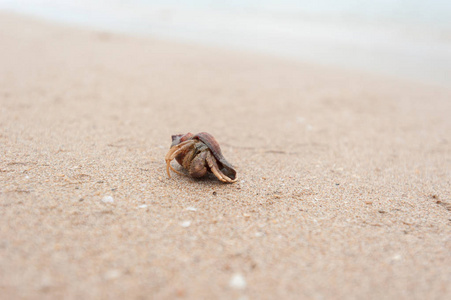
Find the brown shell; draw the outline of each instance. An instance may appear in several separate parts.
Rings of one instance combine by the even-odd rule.
[[[214,137],[210,134],[206,132],[202,132],[197,134],[192,137],[193,139],[197,139],[204,143],[210,150],[218,162],[219,164],[220,169],[225,169],[225,174],[228,175],[232,175],[228,177],[232,178],[230,179],[235,179],[236,175],[236,172],[232,165],[226,160],[222,154],[220,147],[218,143]]]
[[[171,147],[172,147],[181,143],[192,138],[193,136],[193,134],[189,132],[185,134],[182,134],[172,135],[172,142]]]

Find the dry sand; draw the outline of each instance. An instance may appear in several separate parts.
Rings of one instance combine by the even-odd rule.
[[[255,55],[71,28],[6,14],[0,16],[0,298],[69,299],[112,298],[262,299],[451,299],[451,90]],[[239,179],[235,184],[222,184],[213,177],[201,181],[174,174],[172,180],[166,177],[164,158],[170,144],[171,134],[206,131],[217,137],[226,158],[237,167]]]

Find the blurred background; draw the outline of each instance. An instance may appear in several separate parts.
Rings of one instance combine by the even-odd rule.
[[[350,69],[445,86],[451,84],[451,0],[380,0],[376,1],[354,0],[335,1],[331,0],[231,0],[227,1],[213,0],[127,0],[0,0],[0,10],[31,15],[61,22],[102,30],[141,35],[243,51],[249,51],[311,63]]]

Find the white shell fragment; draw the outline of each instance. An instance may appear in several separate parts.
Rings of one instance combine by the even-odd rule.
[[[191,221],[184,221],[180,223],[180,227],[181,226],[185,228],[189,227],[191,225]]]
[[[114,200],[112,196],[106,196],[102,198],[102,202],[105,203],[114,203]]]
[[[245,289],[247,285],[245,278],[239,273],[237,273],[233,275],[229,283],[229,285],[231,288],[238,289]]]
[[[196,211],[198,210],[194,207],[187,207],[186,210],[189,211]]]
[[[104,274],[104,278],[107,280],[111,280],[119,278],[122,274],[120,270],[113,269],[108,271]]]

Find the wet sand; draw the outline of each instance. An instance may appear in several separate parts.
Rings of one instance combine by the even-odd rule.
[[[289,61],[265,56],[73,28],[9,14],[0,13],[0,61],[0,299],[68,299],[147,298],[166,299],[450,299],[451,290],[451,90],[423,84]],[[164,157],[170,145],[172,134],[205,131],[213,134],[221,145],[224,156],[238,169],[238,183],[224,185],[213,177],[197,180],[175,174],[170,179],[166,176]]]

